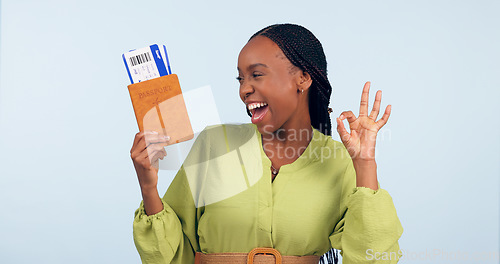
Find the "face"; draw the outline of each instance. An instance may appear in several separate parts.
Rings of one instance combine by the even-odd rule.
[[[312,81],[309,75],[293,65],[286,57],[281,50],[278,45],[268,38],[261,36],[257,36],[252,39],[244,46],[239,55],[238,60],[238,79],[240,83],[240,97],[252,114],[252,123],[256,124],[261,133],[267,133],[274,132],[280,128],[284,128],[300,119],[309,118],[307,99],[307,91]],[[300,90],[304,90],[303,94]]]

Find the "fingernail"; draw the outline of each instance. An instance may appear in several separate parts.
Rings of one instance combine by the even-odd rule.
[[[167,140],[167,141],[171,139],[170,138],[169,136],[163,136],[163,138]]]
[[[145,131],[146,134],[158,134],[158,132],[154,131]]]
[[[341,114],[339,118],[342,120],[344,118],[343,114],[342,116]]]

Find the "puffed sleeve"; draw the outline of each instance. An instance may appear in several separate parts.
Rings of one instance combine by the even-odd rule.
[[[200,134],[193,145],[188,156],[174,178],[168,189],[162,199],[163,206],[163,210],[153,215],[146,215],[142,201],[136,212],[133,223],[133,232],[134,242],[143,263],[193,263],[195,252],[200,251],[199,246],[199,238],[197,232],[197,228],[199,220],[204,211],[204,207],[197,207],[194,201],[192,189],[186,172],[188,167],[192,174],[202,174],[207,163],[206,161],[210,151],[210,143],[205,129]]]
[[[162,197],[163,210],[153,215],[146,215],[142,200],[139,208],[136,210],[133,225],[133,232],[134,242],[143,263],[194,263],[194,255],[198,249],[198,237],[196,233],[196,227],[199,213],[193,202],[188,184],[186,180],[184,169],[181,167],[163,198]]]
[[[383,189],[374,190],[364,187],[355,187],[355,171],[351,161],[347,167],[345,172],[342,190],[343,190],[340,211],[341,219],[336,225],[330,239],[332,247],[341,250],[341,254],[343,258],[343,263],[397,263],[402,256],[399,246],[398,240],[404,231],[397,215],[396,210],[391,197],[387,191]]]

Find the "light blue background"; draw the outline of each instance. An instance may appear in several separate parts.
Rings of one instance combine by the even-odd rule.
[[[329,64],[329,77],[333,87],[332,106],[336,117],[344,110],[357,110],[364,81],[372,81],[372,90],[383,89],[383,104],[393,104],[393,113],[378,142],[379,182],[392,196],[404,229],[400,244],[408,258],[400,263],[498,263],[499,169],[500,29],[500,1],[387,1],[222,1],[43,1],[5,0],[1,2],[0,83],[0,263],[139,263],[140,259],[133,244],[132,233],[133,214],[142,199],[129,153],[137,126],[127,89],[128,81],[121,55],[125,51],[155,43],[168,45],[173,72],[179,74],[182,87],[186,91],[211,84],[221,121],[226,122],[250,122],[238,95],[236,64],[239,51],[253,33],[267,25],[279,22],[299,23],[310,29],[322,41]],[[159,188],[162,195],[173,177],[173,172],[161,171]],[[494,254],[483,261],[474,260],[477,254]]]

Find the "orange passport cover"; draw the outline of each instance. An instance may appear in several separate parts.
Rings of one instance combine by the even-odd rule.
[[[193,132],[182,93],[177,74],[171,74],[149,80],[129,85],[128,88],[136,117],[140,131],[148,130],[152,130],[164,135],[168,135],[170,138],[169,144],[172,144],[188,140],[193,138]]]

